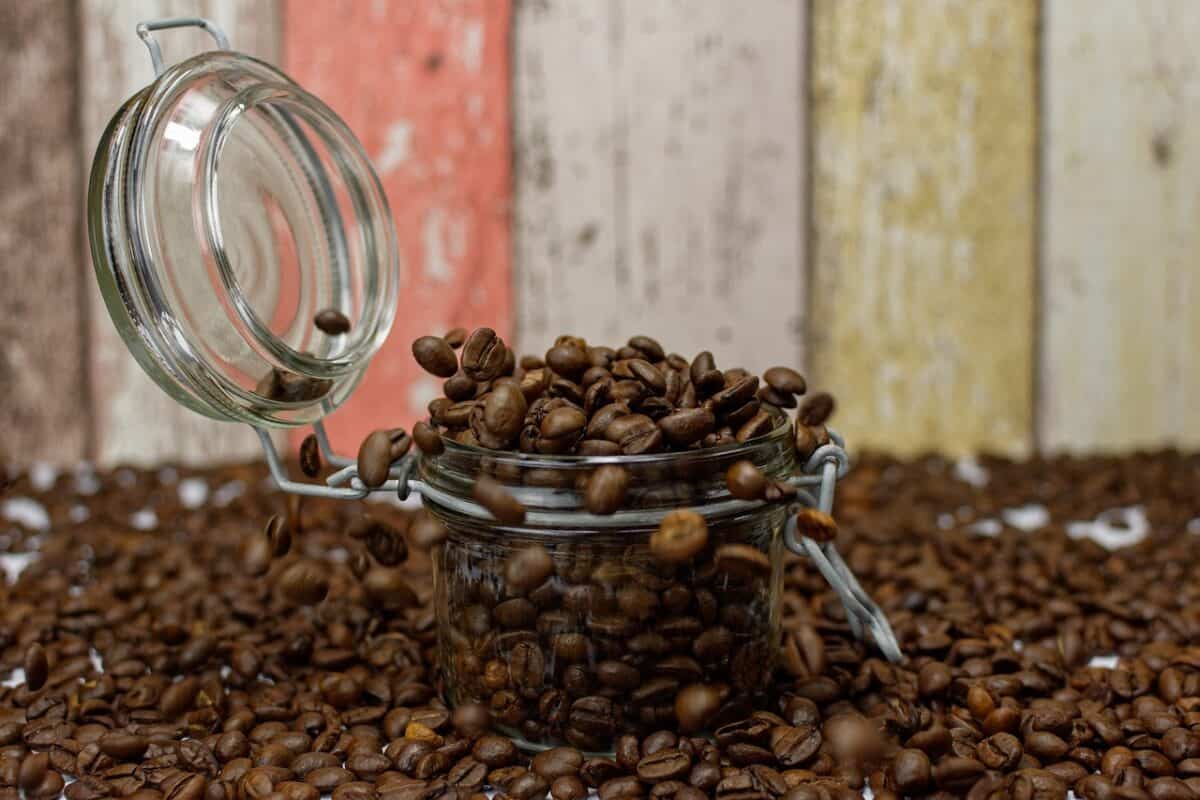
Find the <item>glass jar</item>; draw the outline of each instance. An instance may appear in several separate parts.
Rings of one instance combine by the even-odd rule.
[[[424,505],[448,527],[448,537],[435,554],[435,603],[444,694],[452,705],[475,701],[490,706],[496,724],[527,747],[540,748],[566,742],[587,751],[609,751],[614,734],[678,728],[676,700],[680,690],[697,683],[711,688],[695,690],[698,718],[684,722],[711,730],[761,707],[779,646],[785,503],[749,504],[731,499],[723,475],[732,463],[746,458],[772,479],[786,479],[797,470],[790,423],[781,415],[771,434],[748,443],[709,450],[644,456],[562,457],[488,451],[447,441],[443,455],[418,459],[419,480],[435,491],[425,492]],[[648,544],[661,512],[686,506],[707,518],[708,546],[684,564],[668,564],[657,559]],[[608,518],[571,510],[567,527],[563,512],[579,507],[578,488],[592,471],[605,464],[621,464],[632,478],[624,509]],[[527,509],[525,524],[511,526],[463,512],[476,478],[485,473],[502,482]]]
[[[397,302],[398,256],[390,209],[380,184],[358,140],[328,107],[273,66],[226,49],[203,53],[163,70],[150,29],[201,24],[223,44],[224,39],[208,21],[184,19],[138,26],[160,72],[155,81],[122,105],[103,134],[93,164],[89,188],[88,225],[95,272],[111,318],[141,367],[177,401],[211,418],[282,428],[318,420],[341,404],[353,390],[390,329]],[[332,307],[350,320],[350,332],[331,336],[313,326],[314,314]]]

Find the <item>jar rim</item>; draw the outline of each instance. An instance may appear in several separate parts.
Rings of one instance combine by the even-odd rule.
[[[678,465],[682,463],[702,464],[709,460],[726,460],[739,455],[751,456],[765,446],[776,444],[791,435],[792,428],[791,419],[781,411],[769,410],[776,423],[769,432],[744,442],[698,449],[635,455],[605,455],[601,456],[544,454],[489,449],[474,445],[464,444],[442,436],[442,442],[447,453],[462,458],[490,459],[491,464],[519,466],[524,469],[552,468],[563,469],[575,469],[608,465],[647,467],[659,465]]]

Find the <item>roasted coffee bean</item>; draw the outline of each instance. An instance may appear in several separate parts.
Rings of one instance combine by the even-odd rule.
[[[134,734],[117,731],[113,731],[98,738],[98,744],[102,753],[120,761],[131,761],[139,759],[146,751],[150,743],[146,737]]]
[[[827,393],[821,392],[810,396],[801,404],[797,420],[804,426],[814,426],[823,425],[832,414],[835,406],[833,397]]]
[[[531,768],[539,775],[549,781],[553,781],[561,777],[576,776],[583,764],[583,756],[578,749],[570,747],[555,747],[536,754],[531,761]]]
[[[1010,770],[1020,761],[1024,751],[1020,741],[1010,734],[1001,732],[993,735],[982,741],[976,747],[976,758],[989,769],[1000,770]]]
[[[285,518],[279,515],[274,515],[268,521],[264,532],[272,557],[279,558],[287,554],[290,549],[292,541],[291,534]]]
[[[630,475],[625,468],[614,465],[605,465],[596,469],[588,479],[584,493],[584,506],[590,513],[602,515],[612,514],[619,510],[624,502],[630,482]]]
[[[581,779],[574,775],[563,775],[553,780],[550,787],[550,793],[553,800],[584,800],[588,793],[587,787]]]
[[[763,373],[763,381],[773,390],[790,395],[804,395],[807,389],[806,382],[802,375],[794,370],[786,367],[777,366],[770,368]]]
[[[358,476],[368,488],[375,488],[381,486],[386,482],[391,464],[397,459],[403,456],[411,444],[411,439],[399,428],[389,430],[376,430],[366,437],[359,449],[357,459],[357,470]]]
[[[492,329],[484,327],[475,330],[467,337],[462,350],[462,370],[472,379],[479,382],[489,381],[501,375],[508,357],[508,349]]]
[[[798,727],[778,727],[772,730],[770,738],[772,751],[779,764],[784,767],[798,767],[803,765],[815,756],[822,743],[822,736],[819,729],[811,724]]]
[[[830,542],[835,540],[837,536],[837,525],[833,517],[817,509],[802,506],[796,513],[797,532],[801,535],[820,543]]]
[[[412,354],[419,365],[428,372],[436,376],[444,378],[451,378],[458,370],[458,359],[452,347],[442,338],[434,336],[424,336],[415,340],[412,345]],[[467,372],[473,380],[481,380],[473,375]],[[467,371],[465,361],[466,355],[464,351],[464,371]]]
[[[979,761],[969,758],[949,756],[938,761],[933,770],[934,778],[938,786],[947,791],[964,791],[969,788],[983,775],[985,768]]]
[[[331,336],[342,335],[349,332],[351,328],[350,320],[339,309],[327,308],[317,312],[314,318],[314,325],[323,332]]]
[[[314,434],[310,434],[302,441],[299,452],[299,464],[302,472],[308,477],[315,478],[320,474],[322,463],[318,441]]]
[[[375,561],[386,567],[393,567],[405,561],[408,555],[407,544],[402,534],[382,521],[370,519],[367,522],[368,532],[366,538],[368,551]]]
[[[518,751],[514,743],[506,737],[493,735],[485,735],[477,740],[472,749],[472,756],[490,768],[504,767],[513,764],[518,756]]]
[[[715,686],[697,683],[686,687],[680,691],[676,697],[674,707],[677,720],[681,730],[687,733],[695,733],[706,729],[719,710],[723,701],[721,690]]]
[[[472,493],[473,498],[499,521],[506,524],[519,524],[524,522],[526,511],[525,507],[517,501],[505,486],[499,482],[487,476],[479,476],[476,480]]]
[[[657,783],[662,781],[682,779],[689,774],[691,767],[691,760],[688,756],[677,749],[664,749],[645,756],[636,763],[636,774],[640,780],[650,783]]]
[[[281,596],[291,603],[298,605],[315,605],[324,599],[329,589],[329,579],[328,570],[325,564],[313,559],[301,559],[291,564],[279,575],[276,585]]]
[[[718,570],[725,573],[747,579],[762,577],[770,574],[771,568],[771,562],[765,554],[753,546],[740,544],[727,544],[717,548],[714,556],[716,565]]]
[[[694,511],[679,509],[667,513],[650,539],[649,547],[653,557],[661,562],[671,564],[687,562],[707,547],[708,535],[707,525],[703,517]]]
[[[507,584],[514,592],[526,593],[542,584],[554,571],[554,562],[548,550],[540,545],[529,545],[516,551],[509,556],[504,565],[504,578]]]
[[[685,448],[701,440],[715,429],[716,419],[710,409],[701,408],[682,408],[660,418],[657,423],[668,442],[677,447]]]
[[[425,454],[431,456],[436,456],[444,452],[444,444],[441,436],[435,427],[424,421],[418,421],[413,428],[412,437],[418,448]]]
[[[23,664],[25,679],[25,684],[31,691],[37,691],[45,685],[48,675],[49,667],[47,657],[44,649],[40,643],[34,642],[26,649]]]
[[[750,501],[763,499],[767,491],[768,481],[766,477],[751,461],[741,460],[731,465],[725,473],[725,483],[730,493],[736,498]]]

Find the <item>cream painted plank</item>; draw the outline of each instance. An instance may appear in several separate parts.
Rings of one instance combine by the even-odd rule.
[[[186,462],[214,462],[250,458],[261,452],[253,433],[244,426],[211,421],[176,404],[141,371],[114,329],[89,269],[91,328],[91,369],[97,433],[96,458],[102,463],[178,460]],[[147,50],[135,34],[136,23],[152,18],[197,15],[211,18],[225,29],[235,49],[275,62],[278,55],[278,15],[275,3],[256,0],[83,0],[80,6],[81,55],[80,60],[82,151],[88,165],[103,129],[121,103],[154,78]],[[203,31],[184,30],[159,33],[167,64],[214,45]]]
[[[84,457],[88,432],[86,373],[84,366],[83,266],[76,236],[81,217],[82,171],[75,135],[77,92],[73,41],[75,7],[67,0],[38,3],[0,3],[0,28],[4,33],[4,46],[0,48],[0,208],[0,318],[0,385],[5,389],[0,408],[0,460],[74,462]]]
[[[522,351],[543,352],[554,335],[566,331],[614,344],[635,333],[649,333],[680,352],[710,347],[724,365],[799,364],[804,290],[803,125],[804,3],[793,0],[761,0],[750,13],[733,3],[650,0],[596,3],[518,2],[515,21],[514,119],[517,148],[515,207],[518,341]]]
[[[622,289],[615,273],[621,228],[618,222],[616,157],[618,120],[615,111],[616,72],[619,68],[620,17],[615,3],[532,0],[518,0],[514,5],[512,63],[514,163],[514,297],[518,352],[543,353],[557,334],[570,331],[610,342],[623,329],[612,301]]]
[[[1174,444],[1191,447],[1200,446],[1200,368],[1197,361],[1200,333],[1200,162],[1200,69],[1194,46],[1200,34],[1200,5],[1188,0],[1130,3],[1119,0],[1056,0],[1046,8],[1044,51],[1046,120],[1044,128],[1043,353],[1041,367],[1040,440],[1047,449],[1106,450]]]
[[[1019,455],[1031,448],[1034,313],[1036,80],[1034,75],[1037,16],[1035,0],[856,0],[815,0],[813,8],[813,129],[814,281],[812,311],[813,380],[840,398],[836,424],[854,444],[908,453],[938,448],[956,454],[981,448]]]
[[[625,235],[619,252],[617,278],[625,284],[604,297],[620,314],[619,330],[632,333],[644,330],[688,355],[701,348],[712,349],[720,365],[764,369],[776,363],[800,366],[805,288],[803,166],[806,145],[804,125],[805,3],[794,0],[757,0],[752,4],[682,0],[623,0],[625,64],[617,102],[628,131],[625,141]]]

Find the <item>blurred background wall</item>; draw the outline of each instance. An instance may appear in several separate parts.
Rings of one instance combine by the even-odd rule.
[[[542,352],[561,331],[610,343],[643,332],[686,354],[709,346],[724,366],[794,364],[840,400],[835,424],[855,446],[914,452],[1105,450],[1200,444],[1200,247],[1200,77],[1193,43],[1200,35],[1200,5],[1189,0],[597,0],[0,0],[0,446],[15,460],[200,461],[248,457],[258,450],[250,431],[201,419],[174,404],[144,377],[117,337],[99,299],[84,242],[84,193],[93,147],[116,106],[153,77],[134,24],[153,17],[200,14],[221,23],[236,48],[277,63],[341,114],[364,142],[390,195],[403,255],[401,304],[393,334],[355,398],[330,421],[334,435],[347,450],[370,428],[413,421],[439,386],[412,366],[408,343],[421,334],[489,323],[523,352]],[[168,62],[208,45],[196,34],[163,34]]]

